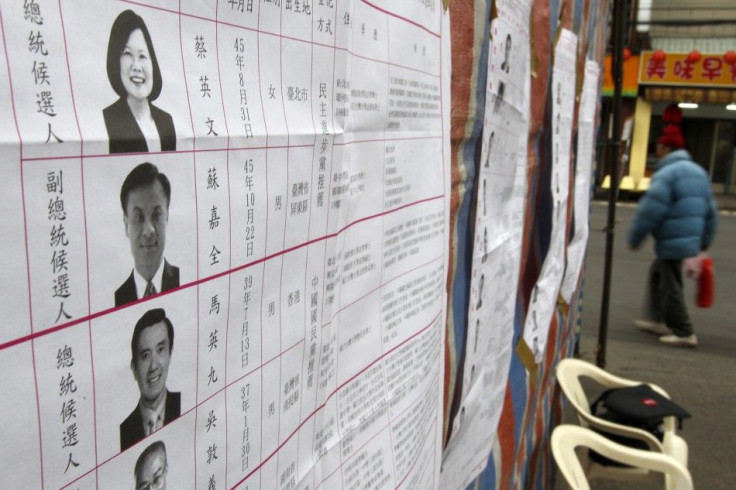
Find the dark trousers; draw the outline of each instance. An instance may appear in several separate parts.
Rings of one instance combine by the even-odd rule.
[[[650,267],[648,288],[645,307],[650,320],[657,322],[663,322],[678,336],[688,336],[694,332],[688,314],[683,293],[682,266],[682,260],[667,260],[657,258]]]

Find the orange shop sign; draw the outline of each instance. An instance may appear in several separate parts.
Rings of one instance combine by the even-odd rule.
[[[638,73],[640,61],[639,56],[632,55],[629,59],[624,59],[623,64],[622,95],[625,97],[637,97],[638,93]],[[602,91],[602,96],[614,96],[614,82],[612,74],[612,59],[611,55],[606,55],[605,59],[604,80]]]
[[[728,63],[724,58],[724,54],[702,54],[699,60],[694,62],[688,59],[688,53],[667,53],[663,60],[654,56],[654,51],[644,51],[641,55],[639,74],[639,83],[647,85],[727,86],[732,87],[736,82],[736,63]]]

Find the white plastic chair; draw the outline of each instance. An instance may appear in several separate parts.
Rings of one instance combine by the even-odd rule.
[[[641,385],[642,382],[615,376],[592,364],[578,359],[564,359],[558,365],[556,373],[559,385],[575,410],[580,426],[593,429],[597,432],[615,435],[643,441],[652,452],[663,453],[673,458],[687,469],[688,461],[688,449],[686,441],[676,434],[677,422],[675,416],[665,417],[662,429],[664,436],[662,442],[648,431],[612,422],[591,414],[590,403],[580,381],[583,377],[590,379],[604,389]],[[589,479],[600,478],[629,481],[644,480],[648,478],[649,471],[641,468],[622,467],[598,463],[585,456],[584,467]],[[661,387],[648,383],[655,391],[668,398],[670,397]]]
[[[612,460],[638,468],[648,473],[650,471],[659,472],[665,474],[665,489],[670,490],[692,490],[693,486],[690,474],[686,468],[674,458],[664,454],[646,450],[636,449],[616,443],[586,428],[573,425],[560,425],[554,429],[551,439],[551,445],[553,456],[562,475],[573,490],[590,490],[588,479],[578,455],[592,450]],[[580,446],[584,451],[576,451]]]

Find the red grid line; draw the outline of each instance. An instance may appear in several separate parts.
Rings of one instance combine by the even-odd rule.
[[[157,153],[163,155],[180,154],[217,152],[240,151],[246,151],[250,150],[254,151],[263,150],[287,148],[287,145],[275,145],[273,146],[260,146],[228,148],[209,148],[184,150],[164,151]],[[73,159],[81,158],[83,156],[86,158],[112,158],[128,156],[135,157],[140,157],[146,155],[150,155],[150,153],[139,153],[94,154],[88,155],[69,155],[50,157],[31,157],[23,159],[24,162],[39,161],[47,161]],[[311,145],[294,145],[295,148],[313,146]],[[218,138],[231,138],[230,134]]]
[[[421,29],[425,31],[434,37],[440,39],[440,34],[436,33],[432,31],[426,27],[416,22],[399,15],[392,12],[379,7],[376,5],[366,0],[362,0],[363,3],[385,14],[390,17],[396,18]]]
[[[259,27],[254,29],[246,26],[234,24],[224,21],[171,10],[130,0],[121,0],[122,2],[164,12],[211,22],[215,22],[230,27],[240,29],[255,33],[303,43],[315,46],[323,47],[335,50],[346,51],[352,55],[366,60],[398,67],[436,77],[440,76],[411,67],[402,65],[395,65],[383,60],[376,59],[364,56],[344,48],[284,35],[263,30],[260,29],[260,13],[259,16]],[[385,14],[408,23],[425,31],[438,39],[439,35],[418,23],[404,17],[389,12],[363,0],[364,3]]]
[[[96,473],[99,466],[95,466],[74,479],[61,487],[59,488],[62,490],[68,488],[87,476],[94,472]],[[42,474],[42,478],[43,476],[43,472],[41,472]],[[97,481],[96,483],[96,488],[97,486]]]
[[[260,333],[259,337],[260,361],[263,361],[264,330],[263,325],[263,293],[265,282],[265,261],[261,281],[261,289],[259,315],[259,323]],[[264,247],[264,255],[268,247],[269,209],[268,203],[266,200],[266,217]],[[263,372],[261,369],[260,374],[261,386],[260,384],[261,397],[259,423],[262,424],[263,416]],[[264,108],[264,102],[262,97],[260,97],[262,119],[263,125],[267,132],[266,139],[266,144],[268,145],[269,138]],[[267,150],[265,155],[264,176],[267,197],[268,195],[268,159],[269,153]],[[257,38],[257,63],[260,69],[260,35]],[[259,455],[263,454],[263,439],[261,430],[260,447]],[[262,92],[261,82],[259,76],[258,81],[259,92]],[[259,10],[258,17],[258,29],[260,29],[260,20],[261,18]],[[260,473],[259,474],[259,487],[261,486]]]
[[[282,249],[286,242],[286,238],[288,218],[289,200],[290,194],[288,191],[289,187],[290,151],[288,147],[291,140],[291,135],[284,101],[283,80],[283,76],[280,91],[281,99],[281,105],[286,131],[287,140],[286,161],[286,172],[287,194],[284,216],[284,225],[281,244]],[[284,72],[283,59],[283,37],[279,37],[279,67],[282,77]],[[279,279],[279,297],[281,297],[283,292],[284,272],[284,259],[282,255]],[[282,392],[281,387],[283,382],[282,373],[282,366],[280,362],[279,367],[279,378],[278,403],[279,409],[282,405]],[[279,351],[283,350],[282,345],[283,336],[282,327],[282,316],[280,313],[278,319]],[[279,415],[277,423],[277,441],[281,440],[281,418]],[[280,9],[279,22],[279,29],[283,32],[283,13]],[[276,456],[276,469],[278,474],[279,470],[280,452]],[[263,441],[263,420],[261,417],[261,441]],[[259,51],[259,67],[260,65],[260,49]],[[260,86],[260,76],[259,78],[259,88]],[[310,205],[310,214],[312,208]],[[312,49],[309,53],[313,53]],[[261,101],[263,105],[263,97]]]
[[[362,445],[356,449],[354,454],[348,458],[348,462],[352,459],[365,447],[371,442],[379,435],[387,429],[390,431],[390,421],[389,424],[385,425],[382,429],[378,431],[372,436]],[[344,464],[340,464],[336,469],[322,479],[314,488],[316,490],[326,481],[330,478],[338,471],[342,470]]]
[[[240,382],[260,369],[279,358],[284,354],[285,354],[295,347],[303,342],[306,343],[306,337],[289,346],[286,350],[274,356],[266,361],[261,360],[261,364],[242,375],[237,377],[236,379],[228,383],[222,388],[204,401],[206,401],[223,391]],[[433,263],[442,258],[442,256],[439,257],[413,269],[408,273],[426,266]],[[333,319],[341,312],[349,307],[350,305],[346,305],[333,315]],[[397,276],[384,284],[384,286],[397,279],[402,276]],[[369,293],[361,297],[364,298],[380,288],[375,288]],[[356,303],[357,301],[350,304]]]
[[[354,458],[360,450],[373,440],[379,434],[385,429],[389,429],[390,432],[391,423],[399,419],[410,410],[414,408],[417,402],[423,401],[424,397],[431,387],[429,384],[426,389],[417,395],[415,399],[408,403],[406,407],[393,418],[390,415],[390,406],[387,406],[387,410],[386,415],[388,419],[388,423],[384,427],[371,437],[361,446],[354,451],[352,456],[348,460]],[[342,464],[323,479],[315,488],[315,490],[339,470],[343,468],[344,464]],[[424,445],[424,442],[429,435],[436,423],[436,418],[428,431],[417,453],[417,458],[418,458]],[[405,475],[404,479],[408,476],[416,463],[416,459]],[[439,369],[433,374],[439,378]],[[429,327],[438,318],[439,314],[430,324]],[[396,478],[395,462],[394,460],[394,475]],[[395,486],[396,489],[403,483],[403,479],[402,482]],[[393,440],[391,446],[393,451]]]
[[[337,136],[335,133],[335,98],[333,97],[331,103],[330,119],[332,134],[330,152],[329,173],[326,175],[333,175],[333,171],[335,143]],[[315,375],[314,404],[316,407],[319,391],[320,374],[321,362],[321,356],[316,355],[315,370]],[[337,23],[335,23],[336,28],[335,37],[335,49],[333,50],[332,71],[332,80],[331,87],[335,87],[337,56],[338,47],[336,39],[337,37]],[[325,303],[324,305],[326,282],[325,275],[323,273],[321,294],[320,298],[321,302],[321,312],[322,316],[320,320],[324,319],[325,311]],[[329,229],[331,210],[331,206],[328,206],[325,218],[325,232]],[[323,264],[327,265],[328,247],[328,243],[326,241],[323,254]],[[332,185],[332,178],[329,177],[326,192],[327,197],[331,195]],[[312,469],[315,463],[314,456],[314,452],[310,450],[312,465]],[[319,329],[320,341],[322,340],[322,325]],[[315,478],[314,471],[312,471],[312,485],[314,485]],[[314,31],[312,31],[312,36],[314,35]]]
[[[382,188],[382,194],[386,196],[386,144],[385,140],[386,136],[386,131],[384,127],[383,159]],[[379,291],[379,296],[382,295],[384,267],[385,261],[381,259],[381,266],[379,283],[381,284]],[[382,314],[379,319],[380,323],[380,329],[381,339],[384,339],[384,320]],[[390,46],[391,39],[390,34],[390,30],[388,26],[388,17],[386,20],[386,27],[387,45]],[[397,478],[396,471],[396,463],[395,458],[392,458],[393,478],[394,484]],[[392,449],[394,448],[393,433],[389,423],[388,431]],[[387,70],[387,78],[386,82],[390,94],[391,76],[391,70]],[[385,218],[382,218],[381,228],[381,236],[385,238]],[[386,374],[386,370],[383,368],[383,375],[384,385],[388,386]],[[388,50],[388,57],[390,61],[390,50]],[[385,344],[381,343],[382,352]],[[383,204],[385,212],[385,200]]]
[[[314,189],[315,161],[317,145],[317,140],[319,137],[315,120],[314,109],[314,105],[312,105],[312,109],[310,110],[315,143],[312,150],[312,158],[310,174],[311,188]],[[314,50],[312,50],[310,64],[310,87],[314,87],[314,72],[313,68],[314,62]],[[311,236],[312,214],[313,207],[309,206],[309,217],[307,227],[307,237]],[[307,297],[306,291],[308,291],[308,267],[305,265],[304,276],[304,280],[305,302]],[[305,322],[305,335],[303,339],[306,347],[309,326],[310,322]],[[300,371],[300,376],[303,376],[305,363],[307,355],[303,355]],[[299,396],[299,411],[300,417],[302,412],[303,396]],[[301,433],[297,432],[297,454],[299,454],[300,438]],[[310,264],[309,257],[310,247],[308,247],[306,253],[306,264]],[[314,44],[314,29],[310,29],[311,40]],[[299,457],[297,456],[296,467],[299,474]],[[310,308],[305,305],[305,319]],[[334,82],[334,63],[333,61],[332,77]],[[333,59],[334,61],[334,46],[330,46],[333,50]],[[324,282],[324,276],[321,281]],[[324,225],[327,226],[327,221]]]
[[[240,147],[212,148],[184,150],[179,150],[160,152],[162,155],[198,153],[225,152],[270,150],[275,149],[306,148],[314,147],[315,145],[305,144],[283,145]],[[135,156],[139,157],[149,154],[143,153],[116,153],[112,154],[66,155],[42,157],[30,157],[21,159],[22,162],[27,162],[64,160],[86,158],[86,159],[113,158],[117,158],[127,156]],[[384,141],[416,141],[432,139],[442,139],[442,134],[434,136],[398,137],[394,138],[385,138],[382,140],[374,139],[356,140],[345,141],[341,143],[332,143],[336,146],[346,146],[357,144]],[[229,136],[229,134],[220,138],[242,137],[242,135]]]
[[[95,483],[95,487],[99,489],[99,483],[97,477],[97,472],[99,456],[97,442],[96,384],[96,379],[94,365],[94,357],[92,345],[92,335],[91,322],[87,325],[89,345],[91,374],[92,382],[92,401],[93,419],[92,419],[94,439],[94,452],[95,464],[94,469],[96,477]],[[66,66],[73,111],[79,139],[80,153],[84,154],[84,140],[79,122],[79,117],[77,111],[74,90],[72,86],[71,70],[69,64],[68,45],[66,37],[66,32],[61,4],[61,0],[58,0],[60,23],[61,21],[61,29],[64,42],[64,58]],[[84,224],[85,248],[85,260],[87,272],[87,315],[91,314],[90,268],[89,267],[89,237],[87,223],[87,211],[85,195],[84,176],[84,157],[80,157],[80,172],[83,222]]]
[[[195,408],[199,407],[203,405],[214,398],[223,393],[227,394],[227,389],[240,382],[257,371],[264,368],[271,363],[277,360],[280,360],[282,356],[286,354],[301,344],[305,342],[305,339],[301,339],[288,347],[283,351],[264,362],[247,373],[228,383],[225,383],[225,385],[196,404]]]
[[[231,138],[227,118],[225,114],[225,106],[223,94],[221,65],[220,58],[220,49],[215,49],[216,63],[218,71],[218,83],[220,90],[220,99],[224,123],[227,134],[226,139],[226,146],[227,150],[226,159],[226,172],[228,184],[228,215],[230,220],[232,220],[232,211],[230,187],[231,180],[230,173],[230,152]],[[228,276],[228,301],[225,340],[226,345],[229,337],[230,313],[231,305],[233,301],[232,288],[232,276]],[[227,391],[225,388],[224,393],[226,448],[227,446],[228,422],[229,420],[227,406]],[[229,233],[228,244],[230,248],[229,261],[229,268],[232,268],[233,253],[232,230],[232,226],[229,226]],[[226,346],[225,351],[225,369],[224,386],[228,387],[228,350]],[[215,22],[215,45],[219,47],[219,25]],[[226,453],[225,462],[225,480],[227,479],[229,458]],[[215,7],[216,21],[219,11],[219,0],[216,0]],[[181,9],[181,0],[180,2],[180,11]]]
[[[20,147],[19,151],[21,159],[19,163],[19,173],[21,188],[21,196],[23,216],[24,232],[24,239],[28,293],[28,306],[30,327],[32,332],[33,319],[32,296],[31,291],[30,264],[28,244],[28,227],[26,209],[24,177],[24,169],[22,164],[23,142],[19,127],[16,109],[13,85],[4,26],[2,14],[2,10],[0,8],[0,33],[2,33],[10,94],[10,100],[12,108],[16,131]]]
[[[382,282],[377,286],[351,302],[343,306],[332,316],[330,320],[322,325],[323,328],[331,324],[335,317],[340,313],[365,299],[365,298],[389,284],[409,274],[427,266],[444,257],[441,254],[440,256],[421,264],[411,269],[407,270],[385,282]]]
[[[440,199],[444,199],[444,195],[437,195],[400,206],[384,213],[380,213],[355,220],[355,221],[346,225],[336,232],[304,242],[245,264],[190,283],[175,289],[165,291],[149,298],[142,298],[119,307],[113,307],[43,330],[0,344],[0,351],[59,331],[87,321],[93,320],[119,309],[127,308],[146,301],[205,283],[224,276],[229,275],[265,262],[272,259],[318,242],[335,238],[350,228],[364,222],[414,206]]]
[[[197,278],[199,282],[200,275],[199,260],[200,256],[199,223],[199,208],[196,152],[192,152],[192,173],[194,177],[195,230],[196,244],[196,250],[195,255],[198,259],[195,263]],[[192,111],[186,72],[186,65],[184,61],[184,52],[182,48],[181,25],[181,15],[178,16],[179,42],[180,57],[186,96],[190,127],[192,131],[192,148],[196,149],[197,138]],[[196,318],[197,322],[196,337],[195,380],[195,400],[199,400],[199,392],[200,338],[200,294],[199,287],[197,287],[196,294]],[[197,428],[199,420],[199,409],[194,414],[195,421],[194,440],[193,449],[196,454],[198,434]],[[194,481],[197,482],[197,470],[198,468],[196,456],[194,459]],[[178,2],[179,15],[181,9],[181,0]]]
[[[407,66],[395,64],[388,61],[378,59],[367,56],[348,50],[346,50],[351,56],[365,60],[389,66],[390,67],[399,68],[419,73],[421,73],[434,78],[440,78],[440,75],[429,72],[415,68]]]
[[[406,137],[387,138],[385,137],[381,139],[374,138],[372,139],[358,139],[347,141],[340,143],[334,143],[335,146],[350,146],[356,144],[374,143],[383,142],[383,143],[397,141],[418,141],[425,140],[442,139],[442,134],[437,136],[428,136]]]
[[[445,115],[444,98],[445,94],[444,89],[445,78],[442,76],[446,73],[441,68],[440,79],[440,113],[443,115],[441,121],[442,135],[449,134],[450,129],[446,128],[445,123],[446,119]],[[447,350],[447,342],[446,333],[444,330],[440,333],[444,338],[443,342],[440,342],[439,351],[437,354],[437,363],[441,373],[442,371],[442,365],[445,359],[444,354]],[[443,175],[446,176],[449,172],[447,168],[448,163],[445,157],[445,146],[446,142],[443,137],[442,146],[442,155]],[[439,427],[440,433],[440,452],[442,448],[444,421],[444,413],[440,412],[439,416],[443,418],[443,427]],[[442,37],[448,35],[444,32],[445,24],[445,20],[440,20],[440,33]],[[443,50],[441,42],[440,44],[439,56],[440,60],[440,67],[444,66],[443,63]],[[443,277],[447,277],[448,271],[446,262],[443,271]],[[435,457],[435,470],[433,476],[433,482],[435,482],[437,472],[436,467],[437,462]],[[447,182],[445,182],[445,187],[443,187],[443,192],[447,192]],[[447,304],[447,298],[444,298],[444,303]],[[445,243],[444,247],[449,246]],[[440,462],[442,457],[440,453]],[[440,472],[441,470],[441,461],[440,463]],[[447,208],[444,213],[447,213]],[[439,439],[436,436],[435,440]]]
[[[132,451],[134,447],[143,445],[143,441],[150,440],[154,437],[160,437],[160,429],[150,435],[146,435],[132,446],[124,451],[115,454],[104,460],[95,468],[91,469],[76,479],[68,483],[62,488],[66,488],[72,485],[80,479],[86,476],[96,469],[101,467],[116,459],[128,451]],[[197,410],[200,405],[195,405],[195,406],[181,414],[177,421],[185,418],[189,414]]]
[[[261,460],[261,463],[252,470],[243,478],[230,488],[232,490],[247,480],[276,454],[277,454],[284,445],[300,430],[303,425],[327,405],[327,402],[333,397],[344,387],[377,363],[415,338],[430,329],[440,316],[441,310],[435,316],[427,325],[413,334],[409,337],[369,363],[356,373],[334,389],[325,399],[325,402],[317,407],[307,416],[304,419],[291,434],[286,437],[273,452],[264,459]]]
[[[417,462],[426,443],[430,435],[436,427],[438,418],[439,417],[435,416],[429,430],[428,430],[423,439],[419,449],[418,449],[416,457],[412,463],[412,464],[404,476],[404,477],[395,488],[397,489],[401,487],[412,472],[415,467]]]
[[[11,103],[15,125],[19,143],[19,152],[21,160],[19,163],[20,171],[21,196],[23,213],[24,233],[24,241],[26,264],[27,277],[28,299],[29,325],[32,335],[33,333],[33,315],[31,287],[29,250],[28,249],[28,232],[25,195],[24,174],[24,170],[22,161],[23,151],[23,140],[20,132],[15,104],[14,92],[5,32],[2,10],[0,7],[0,32],[2,33],[8,78]],[[43,457],[43,440],[41,430],[41,422],[40,403],[38,389],[38,379],[35,356],[35,343],[31,341],[31,357],[33,370],[34,388],[36,403],[37,421],[39,429],[38,444],[39,442],[39,470],[42,490],[44,488]]]

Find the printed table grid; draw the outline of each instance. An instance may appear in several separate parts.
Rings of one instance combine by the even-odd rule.
[[[93,348],[92,348],[92,320],[102,317],[123,308],[127,308],[149,300],[140,299],[140,300],[120,307],[106,309],[95,313],[91,310],[91,295],[90,277],[89,279],[90,267],[89,267],[89,238],[87,234],[87,202],[85,202],[84,181],[85,181],[85,160],[107,157],[108,155],[84,154],[84,140],[82,136],[82,130],[79,124],[76,102],[74,102],[74,88],[71,81],[71,72],[67,55],[65,56],[70,88],[71,88],[72,107],[77,124],[77,130],[79,135],[80,153],[78,155],[63,155],[58,157],[23,157],[23,138],[21,136],[16,116],[16,129],[20,146],[20,159],[21,170],[23,170],[26,165],[32,165],[34,162],[78,159],[81,168],[82,204],[83,219],[82,220],[85,230],[85,247],[87,252],[84,257],[87,265],[87,315],[80,318],[48,328],[37,329],[32,319],[33,307],[29,304],[29,315],[31,315],[31,334],[17,338],[0,344],[0,352],[28,342],[30,343],[34,367],[34,379],[36,379],[36,403],[39,404],[38,398],[38,381],[35,377],[36,360],[34,344],[35,340],[88,321],[87,329],[90,343],[90,355],[93,356]],[[227,270],[207,277],[200,277],[200,267],[197,266],[196,281],[180,286],[179,288],[160,293],[156,298],[175,293],[195,286],[199,286],[223,277],[228,277],[228,295],[232,294],[232,288],[229,286],[231,275],[242,270],[276,259],[282,259],[282,274],[283,274],[283,259],[286,254],[319,242],[326,242],[329,239],[336,238],[350,228],[360,223],[380,218],[381,220],[381,229],[383,230],[383,219],[386,216],[408,208],[411,208],[438,200],[444,200],[446,197],[444,193],[405,204],[391,209],[385,210],[385,203],[383,212],[372,216],[365,216],[348,223],[334,233],[326,233],[325,235],[309,240],[303,243],[284,249],[287,227],[283,227],[282,250],[243,265],[232,267],[232,253],[229,256],[229,266]],[[384,351],[383,342],[381,342],[382,352],[380,356],[374,359],[358,373],[354,375],[329,393],[324,402],[314,409],[313,412],[300,421],[296,429],[283,438],[279,434],[279,447],[266,457],[261,456],[261,460],[258,466],[240,482],[234,486],[233,489],[248,479],[253,474],[264,466],[274,455],[278,455],[280,450],[294,435],[299,433],[300,430],[308,420],[312,419],[314,415],[325,407],[330,399],[335,396],[337,392],[372,366],[418,336],[425,333],[434,325],[436,329],[437,321],[443,310],[437,312],[435,318],[427,325],[387,351]],[[192,126],[193,150],[179,150],[174,152],[167,152],[167,154],[178,153],[192,153],[192,170],[195,176],[197,167],[197,155],[201,153],[226,152],[226,169],[228,174],[227,180],[230,180],[230,172],[229,158],[231,151],[247,151],[247,150],[273,150],[273,149],[285,149],[287,152],[286,163],[287,168],[286,179],[288,183],[289,151],[296,148],[312,148],[314,151],[317,147],[316,141],[314,145],[291,145],[287,143],[286,145],[268,145],[269,132],[266,129],[266,146],[256,146],[256,147],[231,147],[230,132],[227,127],[227,117],[224,118],[226,134],[221,138],[225,138],[226,148],[202,148],[198,149],[196,132],[194,130],[193,114],[190,101],[189,101],[190,93],[188,89],[186,91],[190,122]],[[430,73],[409,66],[371,58],[350,51],[348,48],[327,45],[270,32],[239,26],[215,19],[210,19],[171,10],[162,9],[138,2],[123,0],[124,3],[162,10],[179,16],[180,31],[180,43],[182,43],[181,17],[194,18],[225,26],[237,27],[258,33],[260,41],[260,34],[279,37],[283,41],[295,41],[333,49],[336,54],[338,51],[345,51],[348,55],[365,60],[385,64],[391,67],[399,68],[423,74],[441,80],[442,74]],[[198,400],[194,407],[181,414],[182,418],[193,410],[196,410],[205,403],[222,394],[225,396],[225,427],[227,427],[227,388],[259,370],[261,370],[262,385],[264,380],[262,368],[273,361],[280,359],[282,355],[304,343],[306,339],[305,338],[285,349],[280,345],[278,356],[264,361],[261,356],[261,364],[236,380],[226,380],[224,385],[217,392],[202,400]],[[386,137],[387,132],[384,130],[384,138],[382,140],[378,139],[357,140],[352,141],[334,141],[335,137],[345,137],[339,134],[329,134],[333,141],[332,152],[336,146],[348,147],[352,145],[373,142],[383,142],[385,149],[386,142],[392,141],[424,140],[423,139],[435,140],[443,137],[442,136],[398,136],[394,138]],[[422,438],[422,445],[417,450],[415,459],[408,470],[403,476],[396,473],[395,462],[394,463],[394,477],[402,480],[397,485],[398,488],[412,472],[417,459],[420,458],[428,437],[438,430],[436,419],[430,426]],[[96,473],[98,469],[119,455],[109,458],[102,462],[99,461],[97,456],[97,428],[94,426],[95,463],[93,468],[65,485],[69,487],[94,472]],[[442,36],[411,20],[404,18],[387,11],[367,1],[362,2],[369,6],[385,14],[408,23],[421,29],[433,37],[440,38]],[[443,258],[437,257],[411,270],[405,270],[398,275],[384,282],[383,278],[383,261],[381,263],[380,283],[377,289],[379,294],[382,287],[400,277],[413,271],[427,266]],[[28,269],[29,303],[31,300],[31,291],[30,290],[32,279],[30,274],[28,240],[28,228],[26,223],[26,263]],[[404,409],[404,412],[413,408],[415,404],[425,396],[425,391],[417,395],[417,399],[414,400]],[[43,441],[39,440],[42,487],[43,485]],[[284,122],[287,126],[287,141],[288,141],[288,124],[290,124],[286,115],[286,105],[283,102],[283,90],[281,90],[282,103]],[[199,287],[197,288],[197,330],[200,322]],[[333,318],[342,311],[361,300],[356,300],[351,303],[343,306],[333,313]],[[194,180],[195,185],[195,212],[200,204],[197,194],[197,188],[199,185],[196,178]],[[220,85],[220,101],[225,113],[225,104],[222,90],[222,77],[219,78]],[[186,68],[183,59],[183,46],[180,44],[184,82],[186,84]],[[93,405],[95,403],[96,395],[94,394],[95,374],[94,374],[94,361],[92,360]],[[5,40],[5,31],[1,11],[0,11],[0,29]],[[268,226],[268,201],[266,201],[266,225],[265,230],[267,235],[269,226]],[[197,364],[200,356],[199,332],[197,334]],[[15,114],[15,99],[12,91],[13,83],[11,78],[11,100]],[[329,226],[331,207],[327,207],[327,219],[325,220],[326,226]],[[232,245],[232,223],[228,230],[230,237],[228,241],[228,247]],[[230,190],[227,188],[228,212],[230,211],[230,202],[231,202]],[[25,206],[25,188],[22,189],[24,204],[24,220],[27,208]],[[8,74],[10,75],[10,64],[5,46]],[[199,220],[195,219],[195,226],[197,230],[197,237],[199,237]],[[389,422],[383,429],[388,429],[391,435],[391,420],[389,416]],[[41,431],[41,415],[40,415],[40,408],[38,412],[38,423]],[[431,379],[438,377],[440,372],[436,372],[428,377]],[[60,15],[64,16],[61,9],[62,0],[58,0]],[[197,239],[197,246],[196,257],[199,257],[199,238]],[[322,302],[324,302],[324,286],[327,281],[323,280]],[[307,270],[304,271],[304,285],[307,281]],[[322,329],[332,321],[322,322]],[[334,69],[336,65],[333,63],[333,83],[332,88],[334,89]],[[332,111],[333,127],[334,127],[335,110]],[[227,349],[225,349],[225,365],[227,366]],[[97,420],[96,413],[93,414],[93,420],[95,425]],[[341,463],[338,470],[343,467],[342,454],[340,454]],[[316,125],[316,120],[312,113],[312,124]],[[261,417],[261,433],[263,433],[263,417]],[[21,171],[21,186],[23,187],[23,171]],[[365,297],[376,291],[375,289],[362,296]],[[219,49],[216,48],[219,69]],[[265,274],[262,280],[261,290],[265,283]],[[266,152],[266,166],[268,166],[268,152]],[[386,384],[385,369],[383,374],[384,384]],[[310,204],[309,212],[311,216],[313,206]],[[288,220],[287,213],[284,213],[284,220]],[[264,325],[263,321],[260,322],[260,327],[262,330]],[[436,342],[438,349],[442,347],[439,342]],[[438,358],[441,357],[441,352],[436,353]],[[62,18],[62,31],[65,35]],[[327,256],[327,247],[325,247],[325,257]],[[263,295],[261,296],[261,302],[265,301]],[[263,106],[263,97],[259,97]],[[330,166],[334,165],[330,157]],[[314,178],[314,171],[311,172],[312,179]],[[311,219],[307,219],[311,228]],[[439,368],[440,365],[440,359],[436,367]],[[444,121],[443,122],[443,132],[447,130],[444,128]],[[315,134],[315,140],[320,136]],[[443,157],[443,167],[446,164]],[[265,194],[269,196],[269,193],[267,189]],[[228,301],[228,309],[230,308],[230,301]],[[381,330],[383,329],[383,322],[381,322]],[[281,341],[281,335],[279,335],[279,344]],[[263,341],[261,341],[261,349],[263,348]],[[66,39],[64,48],[66,53]],[[263,308],[261,307],[261,315],[263,314]],[[261,444],[263,444],[263,437],[261,437]],[[333,39],[338,38],[336,33]],[[311,108],[311,112],[314,112],[314,107]],[[314,166],[314,157],[311,165]],[[283,284],[283,275],[280,282]],[[263,404],[261,403],[261,410],[263,410]],[[196,477],[196,464],[195,464],[195,477]],[[312,180],[313,188],[316,187]],[[339,332],[338,332],[338,343],[339,346]],[[396,415],[394,420],[401,415]],[[266,180],[266,188],[269,188]],[[199,377],[199,369],[196,370]],[[282,384],[283,380],[280,380],[279,384]],[[196,435],[195,435],[195,447],[196,447]],[[300,459],[297,457],[297,465]],[[279,317],[279,323],[281,322],[281,317]],[[337,29],[337,22],[334,27]],[[318,392],[315,390],[315,397]],[[226,332],[228,327],[226,322]],[[199,414],[195,412],[195,417]],[[442,88],[440,83],[440,92]],[[340,292],[344,290],[341,287]],[[229,315],[227,315],[229,324]],[[263,333],[260,338],[263,339]],[[377,436],[373,435],[371,439]],[[357,452],[352,455],[353,458]],[[267,239],[264,243],[268,243]],[[322,306],[324,312],[324,304]],[[92,408],[96,412],[96,408]],[[258,83],[260,84],[260,77]],[[35,144],[35,143],[28,143],[28,144]],[[331,171],[328,174],[331,175]]]
[[[226,271],[218,273],[164,292],[159,293],[153,298],[158,298],[168,295],[218,279],[255,266],[316,243],[336,238],[347,230],[360,223],[395,213],[404,209],[445,198],[444,193],[404,205],[386,212],[358,219],[346,225],[337,232],[313,239],[236,267]],[[40,330],[30,334],[0,344],[0,352],[10,348],[60,331],[70,327],[102,317],[118,310],[128,308],[143,302],[152,301],[147,299],[140,299],[122,306],[105,309],[74,320]]]

